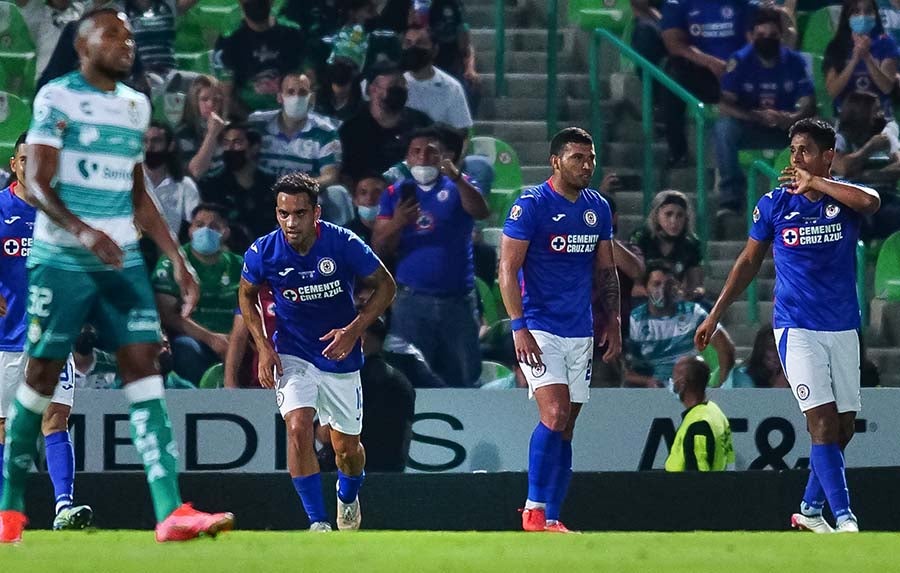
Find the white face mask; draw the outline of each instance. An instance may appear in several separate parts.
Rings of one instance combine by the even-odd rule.
[[[291,96],[283,96],[283,110],[287,117],[294,119],[302,119],[307,116],[310,96],[308,95],[302,96],[295,95]]]
[[[438,178],[439,172],[438,168],[433,166],[414,166],[409,169],[412,176],[419,185],[427,185],[433,183]]]

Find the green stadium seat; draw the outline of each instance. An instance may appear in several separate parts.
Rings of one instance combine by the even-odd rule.
[[[36,56],[35,52],[16,52],[0,51],[0,68],[2,68],[2,74],[6,79],[1,87],[6,91],[28,99],[32,98],[35,90]]]
[[[773,168],[780,174],[782,170],[790,165],[790,151],[789,147],[781,151],[781,152],[775,159],[773,163]]]
[[[34,52],[36,48],[34,43],[28,32],[28,28],[18,8],[14,3],[6,2],[0,2],[0,51],[18,53]]]
[[[482,372],[479,381],[480,389],[491,390],[511,389],[516,387],[515,373],[506,366],[497,362],[489,361],[482,361]]]
[[[224,385],[224,366],[221,362],[210,367],[202,376],[198,385],[198,388],[203,389],[211,389],[222,388]]]
[[[491,163],[494,170],[494,181],[488,201],[492,214],[497,221],[502,221],[506,216],[506,211],[511,205],[510,197],[517,197],[523,184],[521,169],[518,157],[514,149],[508,144],[496,138],[487,136],[479,136],[471,139],[471,154],[486,156]]]
[[[874,293],[876,298],[895,302],[900,300],[900,231],[893,234],[884,241],[879,252],[875,268]]]
[[[745,149],[739,151],[739,163],[743,171],[747,172],[751,164],[757,160],[761,160],[767,163],[772,164],[781,150],[777,149]]]
[[[211,55],[213,50],[204,50],[204,51],[185,53],[176,53],[175,56],[178,70],[194,72],[200,74],[212,74]]]
[[[802,31],[802,38],[800,44],[800,51],[806,52],[820,56],[824,55],[825,50],[828,44],[834,36],[836,29],[836,20],[833,7],[825,7],[810,14]],[[836,7],[839,11],[841,7]]]
[[[14,151],[15,142],[21,134],[28,129],[31,117],[31,111],[28,103],[15,95],[0,91],[0,165],[6,166]]]
[[[585,30],[592,30],[596,28],[603,28],[621,36],[632,19],[632,14],[629,0],[570,0],[568,7],[568,21]]]
[[[490,287],[485,281],[477,277],[475,279],[476,288],[481,304],[484,321],[488,326],[498,322],[499,318],[497,308],[497,302],[495,299]]]
[[[207,5],[201,4],[178,18],[176,32],[175,51],[180,54],[195,54],[206,51],[214,47],[216,41],[220,35],[227,35],[237,28],[243,16],[236,2],[232,2],[225,6]]]
[[[832,99],[828,93],[825,84],[825,75],[822,68],[823,62],[823,56],[813,54],[811,63],[818,114],[821,118],[829,119],[834,117]]]

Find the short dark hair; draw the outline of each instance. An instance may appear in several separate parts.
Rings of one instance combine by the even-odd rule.
[[[453,157],[449,158],[454,162],[458,161],[462,153],[465,140],[465,136],[458,130],[444,123],[437,123],[432,126],[440,134],[440,140]]]
[[[645,286],[649,283],[650,278],[653,272],[662,272],[668,275],[676,276],[673,266],[667,261],[659,259],[655,259],[647,262],[643,278],[642,285]]]
[[[210,202],[200,202],[191,212],[191,221],[195,218],[197,214],[203,211],[208,211],[217,214],[224,222],[229,223],[228,212],[225,206],[218,203]]]
[[[805,118],[794,123],[789,132],[789,139],[793,139],[797,135],[806,134],[814,141],[821,151],[830,150],[835,148],[836,133],[833,127],[823,120],[812,118]]]
[[[247,123],[242,121],[230,121],[225,126],[222,131],[223,134],[228,131],[233,130],[237,130],[242,131],[247,139],[248,145],[252,146],[260,144],[262,139],[261,134]]]
[[[593,145],[593,140],[590,134],[582,128],[574,127],[568,127],[557,133],[552,139],[550,145],[550,155],[560,155],[567,144],[571,143]]]
[[[291,172],[280,177],[275,183],[272,189],[272,195],[277,197],[278,193],[284,193],[290,195],[307,194],[311,205],[318,205],[319,185],[315,178],[301,172]]]
[[[696,391],[704,391],[708,384],[711,372],[709,365],[701,356],[693,356],[686,360],[685,364],[687,368],[686,381],[686,387]]]
[[[183,180],[184,176],[184,166],[180,159],[181,154],[178,142],[175,138],[174,130],[169,124],[158,120],[151,120],[149,124],[148,128],[156,128],[162,130],[164,135],[166,150],[168,151],[169,146],[174,146],[173,151],[166,160],[166,167],[169,175],[174,181],[179,182]]]
[[[358,185],[362,180],[369,179],[375,179],[380,181],[386,184],[387,186],[388,182],[383,173],[378,172],[374,170],[366,170],[360,175],[354,179],[351,194],[355,194]]]
[[[23,144],[26,143],[27,133],[27,131],[25,131],[20,134],[15,143],[14,148],[14,154],[18,147]]]
[[[424,138],[437,141],[441,143],[445,143],[441,132],[436,126],[430,126],[417,128],[411,131],[406,138],[406,148],[408,149],[411,144],[415,139]]]
[[[783,31],[782,17],[782,13],[774,7],[761,7],[755,11],[752,28],[766,24],[773,24],[781,31]]]

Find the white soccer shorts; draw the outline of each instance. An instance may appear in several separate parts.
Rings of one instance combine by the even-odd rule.
[[[0,351],[0,418],[6,418],[9,408],[13,405],[19,384],[24,381],[27,358],[25,352]],[[59,381],[50,402],[64,405],[72,408],[74,396],[74,365],[71,355],[60,374]]]
[[[802,412],[834,401],[839,413],[861,411],[860,391],[860,354],[858,333],[854,330],[832,332],[807,330],[798,328],[780,328],[773,330],[778,351],[786,377]]]
[[[525,364],[520,364],[529,386],[529,398],[533,398],[534,392],[537,388],[553,384],[564,384],[569,387],[570,401],[574,403],[585,403],[589,401],[590,394],[591,362],[593,354],[593,337],[566,338],[543,331],[533,330],[531,332],[542,352],[541,357],[544,367],[531,367]]]
[[[323,372],[310,363],[292,355],[279,354],[284,373],[276,383],[276,402],[282,417],[298,408],[310,407],[315,409],[321,422],[346,435],[359,435],[362,429],[363,407],[362,389],[359,371],[347,373],[337,373]]]

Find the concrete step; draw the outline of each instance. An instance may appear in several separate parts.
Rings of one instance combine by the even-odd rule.
[[[708,258],[711,260],[721,259],[734,261],[743,249],[745,245],[745,241],[721,241],[711,240],[708,245]]]
[[[630,142],[619,142],[609,141],[604,147],[604,151],[602,160],[605,165],[642,165],[644,160],[644,147],[642,143]],[[667,146],[663,143],[654,143],[652,147],[652,155],[654,159],[654,165],[664,165],[667,155]]]
[[[725,280],[734,264],[734,260],[730,259],[726,260],[719,259],[709,260],[707,267],[707,279]],[[761,279],[774,279],[775,274],[774,267],[774,262],[771,258],[767,258],[763,262],[757,277]]]
[[[895,387],[900,385],[900,348],[866,348],[866,354],[869,359],[875,362],[878,367],[882,385]]]
[[[730,334],[732,331],[732,325],[747,324],[748,303],[744,300],[740,300],[733,303],[725,313],[723,317],[722,323],[728,330]],[[758,305],[760,320],[767,321],[771,319],[774,303],[769,301],[760,301]]]
[[[534,93],[529,97],[522,97],[518,91],[514,91],[512,84],[508,92],[510,95],[504,98],[491,97],[482,100],[478,116],[479,120],[527,120],[544,119],[547,115],[547,103],[545,93],[537,97]],[[591,121],[589,115],[585,114],[572,113],[568,106],[568,99],[561,96],[558,100],[558,118],[560,122],[569,122],[574,121],[578,124],[587,124]],[[599,107],[601,114],[612,114],[614,109],[613,103],[607,101],[601,101]],[[546,90],[543,86],[539,89]]]
[[[623,211],[620,211],[617,218],[618,228],[617,237],[621,239],[626,240],[637,230],[642,227],[645,221],[645,217],[638,211],[627,213]],[[616,198],[618,204],[618,194]]]
[[[536,29],[512,28],[506,27],[504,44],[508,55],[512,52],[521,51],[546,53],[548,45],[548,35],[546,29]],[[485,53],[494,51],[496,40],[496,29],[492,27],[481,28],[473,27],[470,31],[472,42],[479,60]],[[557,46],[559,54],[566,53],[571,53],[574,48],[574,36],[566,30],[560,30],[557,34]]]
[[[548,67],[547,57],[544,52],[532,51],[513,51],[505,53],[505,73],[535,73],[546,74]],[[585,69],[583,63],[567,54],[558,54],[557,61],[557,73],[569,73],[584,72]],[[480,73],[494,73],[496,61],[494,51],[477,54],[476,67]]]
[[[775,278],[759,278],[757,281],[757,290],[760,301],[772,301],[775,282]],[[705,285],[707,292],[717,295],[723,290],[727,277],[722,277],[718,276],[714,277],[710,276],[705,279]],[[746,300],[746,292],[742,297]]]
[[[497,24],[496,17],[496,9],[493,4],[479,5],[470,5],[467,3],[465,11],[466,23],[472,28],[496,28]],[[524,28],[529,28],[539,23],[535,21],[534,11],[525,6],[519,7],[507,5],[504,12],[505,26],[507,29]]]
[[[505,78],[507,86],[507,94],[511,94],[517,97],[538,98],[544,98],[547,94],[547,74],[527,73],[506,73]],[[566,73],[558,75],[557,86],[557,94],[560,99],[571,94],[584,93],[584,87],[587,83],[587,75],[578,73]],[[482,80],[482,89],[483,97],[494,97],[496,93],[495,88],[495,74],[491,73],[481,74]]]
[[[523,166],[522,171],[523,181],[525,185],[537,185],[543,182],[550,176],[551,172],[549,165],[531,165],[527,166]]]

